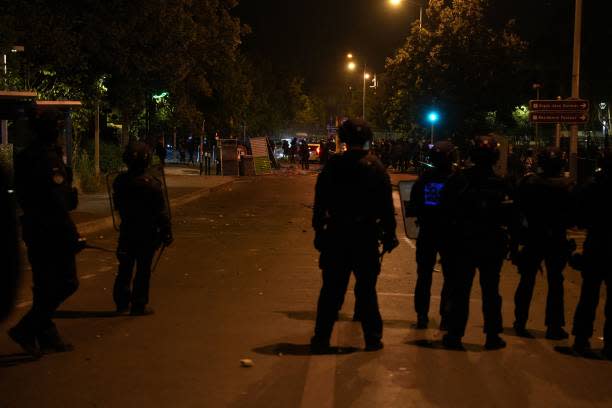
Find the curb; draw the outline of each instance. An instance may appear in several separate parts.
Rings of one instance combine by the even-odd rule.
[[[210,194],[216,192],[223,190],[233,183],[234,183],[235,179],[213,187],[199,190],[191,193],[185,194],[170,200],[170,208],[173,209],[185,205]],[[99,231],[113,228],[113,216],[108,216],[95,220],[77,224],[77,228],[80,234],[85,236],[88,235],[93,234]]]

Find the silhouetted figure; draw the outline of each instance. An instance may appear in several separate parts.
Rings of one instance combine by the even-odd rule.
[[[146,145],[140,142],[127,147],[123,158],[128,167],[127,172],[118,175],[113,184],[113,200],[121,219],[117,256],[119,263],[118,273],[114,285],[113,296],[118,313],[122,313],[130,309],[131,315],[143,315],[151,313],[151,309],[146,307],[149,302],[149,286],[152,262],[157,249],[162,245],[169,246],[173,240],[168,210],[160,181],[145,172],[150,162],[150,154]],[[137,270],[134,277],[134,266]]]
[[[18,240],[15,195],[11,189],[7,172],[0,165],[0,322],[4,320],[10,313],[14,305],[19,274],[19,258],[20,254]]]
[[[442,203],[446,225],[446,232],[442,255],[442,265],[450,285],[447,313],[448,323],[448,332],[443,338],[444,347],[460,350],[469,314],[470,295],[475,274],[479,269],[483,305],[485,342],[486,349],[497,349],[505,347],[505,342],[499,335],[502,331],[502,301],[499,291],[500,272],[506,253],[507,239],[504,226],[507,222],[504,204],[508,197],[508,188],[501,178],[494,173],[493,168],[499,157],[499,152],[496,140],[488,135],[476,139],[470,155],[474,166],[461,171],[450,178],[442,193]]]
[[[572,250],[568,242],[566,230],[572,225],[571,182],[561,176],[565,163],[558,148],[549,148],[538,155],[538,166],[542,170],[540,174],[530,173],[520,181],[516,192],[515,203],[521,218],[521,243],[525,245],[513,260],[521,277],[515,295],[515,321],[513,327],[519,336],[529,338],[533,337],[526,328],[536,277],[544,261],[548,284],[545,323],[547,327],[546,338],[554,340],[560,340],[569,337],[565,330],[563,272]]]
[[[165,147],[164,137],[162,136],[161,135],[157,142],[155,148],[155,153],[159,160],[161,165],[165,167],[165,161],[167,156],[166,145]]]
[[[428,327],[431,290],[433,273],[437,258],[442,248],[443,238],[446,232],[441,210],[441,194],[452,172],[452,154],[455,147],[449,142],[439,142],[430,150],[430,160],[434,167],[427,170],[421,175],[414,185],[411,191],[410,203],[406,215],[417,217],[419,228],[419,233],[416,244],[417,280],[414,301],[417,318],[417,328],[424,329]],[[441,330],[446,328],[446,312],[448,292],[448,285],[446,277],[446,270],[443,270],[445,277],[441,295],[440,309],[441,321]]]
[[[329,342],[336,319],[343,302],[351,272],[356,276],[355,293],[365,340],[366,350],[373,351],[384,347],[381,341],[383,327],[377,301],[376,284],[381,265],[380,242],[383,246],[383,252],[391,252],[398,244],[395,233],[396,225],[390,180],[381,163],[364,148],[372,139],[372,133],[366,122],[349,120],[343,123],[339,130],[340,139],[348,145],[348,152],[332,157],[317,179],[313,217],[313,227],[315,231],[315,248],[320,251],[319,265],[322,270],[323,283],[319,297],[315,333],[311,341],[311,348],[314,353],[326,352],[329,348]]]
[[[63,153],[57,142],[59,136],[58,121],[52,113],[46,112],[32,119],[32,126],[34,141],[17,155],[15,163],[15,181],[17,197],[23,212],[21,221],[23,238],[28,248],[28,258],[32,268],[33,286],[33,300],[32,307],[16,326],[9,330],[9,336],[31,355],[38,356],[42,353],[69,351],[73,349],[72,345],[62,340],[52,319],[54,312],[78,287],[75,256],[83,247],[83,243],[71,218],[69,212],[78,206],[78,193],[72,185],[72,172],[63,162]]]
[[[603,353],[606,358],[612,359],[612,271],[610,260],[610,251],[612,243],[612,152],[608,147],[600,160],[600,171],[596,176],[593,181],[577,192],[578,222],[579,226],[587,229],[587,236],[583,246],[583,253],[575,256],[571,266],[580,270],[583,278],[580,298],[575,312],[572,333],[575,337],[573,348],[577,353],[584,353],[589,351],[591,345],[589,341],[593,334],[593,327],[600,295],[601,284],[605,281],[606,287],[605,322],[604,329],[604,346]]]
[[[300,162],[302,170],[306,170],[309,169],[310,150],[309,147],[308,143],[306,140],[302,140],[300,144],[299,149]]]

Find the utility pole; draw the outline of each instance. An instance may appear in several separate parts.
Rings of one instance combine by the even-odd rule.
[[[555,146],[556,148],[560,148],[560,140],[561,134],[560,136],[561,129],[561,125],[560,123],[556,123],[555,130]],[[559,96],[555,99],[560,100],[561,100],[561,96]]]
[[[95,124],[94,141],[94,163],[95,173],[97,177],[100,175],[100,103],[101,102],[97,101],[96,106]]]
[[[580,88],[580,73],[581,51],[582,12],[582,0],[575,0],[575,16],[574,33],[573,56],[572,83],[572,92],[571,96],[575,99],[579,98]],[[570,174],[573,178],[577,178],[578,164],[577,160],[578,148],[578,125],[571,125],[570,136]]]
[[[365,113],[366,90],[367,68],[366,63],[365,65],[364,63],[363,80],[363,89],[362,108],[362,118],[364,121],[366,120]]]
[[[539,144],[539,124],[535,122],[535,133],[534,142],[536,146],[537,148]],[[540,100],[540,89],[542,88],[542,84],[538,83],[534,83],[532,87],[536,90],[536,100]]]

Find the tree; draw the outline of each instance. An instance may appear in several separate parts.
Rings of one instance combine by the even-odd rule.
[[[513,32],[512,21],[508,21],[503,28],[492,27],[485,17],[487,0],[431,0],[426,11],[427,17],[423,30],[415,23],[406,42],[386,64],[386,73],[390,82],[386,114],[387,121],[392,127],[400,129],[410,128],[413,124],[422,122],[427,110],[435,107],[441,112],[444,119],[439,129],[446,134],[455,133],[460,139],[471,136],[476,132],[487,131],[487,116],[489,112],[497,112],[497,120],[503,122],[511,121],[512,108],[519,104],[515,87],[520,81],[526,44]]]

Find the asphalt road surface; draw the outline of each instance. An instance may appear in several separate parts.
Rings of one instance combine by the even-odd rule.
[[[37,361],[29,361],[6,336],[0,336],[0,407],[434,407],[612,407],[612,362],[577,358],[556,352],[553,346],[570,344],[544,340],[544,279],[539,278],[530,324],[538,338],[532,341],[515,337],[507,330],[508,349],[488,352],[483,349],[481,302],[477,282],[472,294],[471,315],[466,338],[468,352],[459,352],[424,346],[422,339],[440,340],[437,313],[441,274],[435,274],[430,330],[414,330],[413,292],[415,281],[414,245],[403,238],[399,249],[386,256],[378,288],[382,315],[385,321],[384,351],[364,353],[360,325],[350,321],[354,300],[350,291],[332,341],[347,348],[342,355],[310,356],[307,345],[313,329],[320,279],[310,222],[315,174],[240,179],[230,187],[176,210],[173,218],[176,241],[166,252],[152,279],[151,305],[157,313],[144,317],[114,316],[111,292],[116,264],[113,254],[88,251],[79,256],[80,289],[60,310],[56,321],[63,335],[77,346],[75,352],[47,355]],[[512,296],[519,278],[514,269],[506,264],[502,280],[505,327],[512,325]],[[568,270],[566,283],[567,317],[570,322],[581,282],[577,273]],[[26,278],[15,315],[0,327],[3,332],[27,310],[30,295]],[[97,245],[113,248],[116,236],[111,230],[88,238]],[[601,348],[601,310],[593,346]],[[240,359],[252,359],[253,367],[241,367]]]

